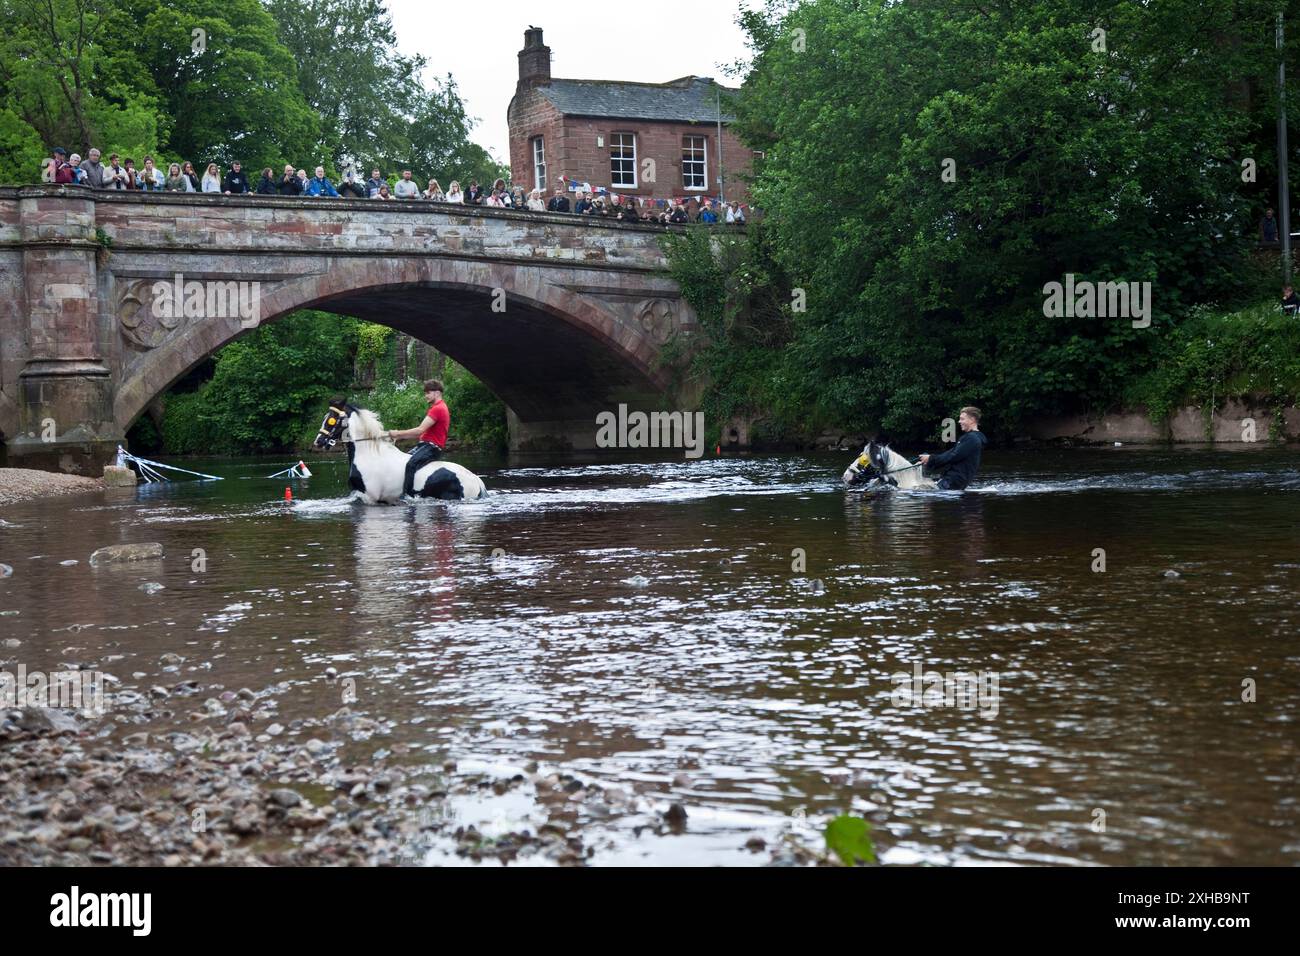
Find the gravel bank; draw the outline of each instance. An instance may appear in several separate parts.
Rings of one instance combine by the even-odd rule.
[[[0,506],[46,497],[98,491],[104,487],[101,479],[56,473],[30,469],[0,468]]]
[[[279,722],[277,699],[282,687],[233,690],[191,679],[165,685],[126,685],[108,675],[107,711],[97,716],[40,708],[0,709],[0,866],[97,865],[413,865],[463,862],[504,864],[527,861],[582,867],[601,849],[587,834],[588,824],[617,817],[641,833],[672,834],[689,825],[688,811],[631,789],[608,788],[535,763],[512,770],[435,765],[388,739],[394,726],[344,707],[319,717]],[[455,824],[457,802],[522,799],[537,807],[532,822],[488,833]],[[821,862],[820,857],[792,841],[745,843],[757,863],[800,865]],[[166,655],[174,675],[180,658]]]

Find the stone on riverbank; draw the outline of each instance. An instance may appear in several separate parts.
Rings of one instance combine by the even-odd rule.
[[[106,564],[141,560],[160,559],[164,556],[163,544],[156,542],[112,545],[98,549],[90,556],[89,563],[93,566],[101,566]]]

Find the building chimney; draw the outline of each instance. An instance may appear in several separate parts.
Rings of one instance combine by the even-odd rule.
[[[549,47],[544,44],[542,28],[530,26],[525,32],[524,48],[518,53],[519,63],[519,73],[518,88],[522,89],[538,85],[548,85],[551,79],[550,64],[551,52]]]

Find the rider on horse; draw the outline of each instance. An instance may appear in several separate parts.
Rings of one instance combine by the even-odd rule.
[[[414,476],[419,469],[430,462],[441,458],[446,445],[450,421],[449,409],[443,399],[443,384],[440,380],[432,379],[423,383],[425,398],[431,403],[426,415],[418,426],[409,429],[388,431],[388,436],[395,439],[418,437],[419,441],[411,451],[409,460],[406,465],[403,494],[407,496],[413,495]]]

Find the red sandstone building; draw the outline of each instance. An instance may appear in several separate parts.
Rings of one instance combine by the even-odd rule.
[[[751,154],[728,127],[733,117],[725,111],[727,94],[734,92],[708,78],[689,76],[662,84],[552,78],[550,48],[544,44],[540,27],[526,30],[524,47],[519,53],[519,80],[508,110],[512,180],[528,189],[541,188],[548,198],[556,186],[576,182],[607,189],[611,193],[650,199],[708,198],[746,201],[745,188],[737,173],[748,172]]]

